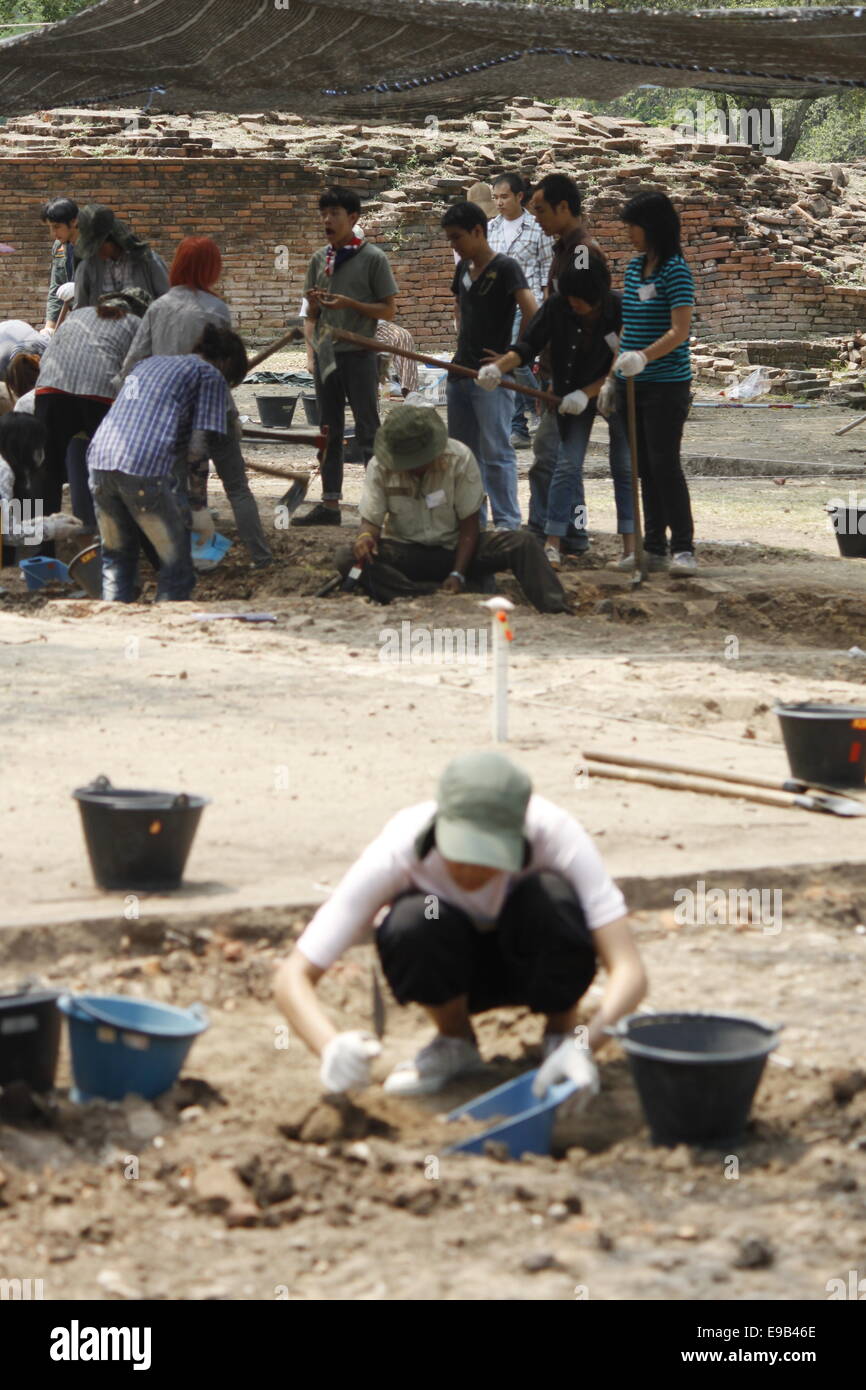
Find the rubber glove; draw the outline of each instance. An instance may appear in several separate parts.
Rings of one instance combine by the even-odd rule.
[[[75,293],[75,282],[66,282],[56,288],[56,295],[59,300],[64,303],[72,299]]]
[[[605,419],[609,419],[616,409],[616,388],[612,379],[606,380],[599,393],[597,399],[597,410]]]
[[[191,512],[192,528],[194,535],[193,543],[197,546],[207,545],[212,539],[215,533],[215,523],[208,508],[197,509]]]
[[[615,364],[615,369],[625,377],[634,377],[641,373],[647,365],[647,359],[643,351],[626,351],[621,353]]]
[[[558,408],[560,414],[577,416],[584,412],[590,400],[584,391],[578,389],[569,393],[563,397]]]
[[[486,390],[492,390],[499,386],[503,375],[499,368],[491,363],[483,366],[479,371],[477,379],[478,386]]]
[[[576,1083],[579,1089],[571,1099],[572,1107],[581,1108],[599,1091],[598,1073],[588,1047],[578,1045],[573,1036],[568,1035],[542,1064],[532,1085],[533,1094],[542,1098],[550,1086],[564,1080],[570,1080]]]
[[[362,1088],[370,1084],[371,1061],[381,1053],[381,1045],[372,1034],[357,1030],[337,1034],[325,1047],[321,1056],[320,1079],[326,1090],[335,1093]]]
[[[46,539],[65,539],[80,534],[84,531],[84,523],[79,519],[71,515],[56,513],[42,520],[43,533]],[[35,521],[34,525],[39,525]]]

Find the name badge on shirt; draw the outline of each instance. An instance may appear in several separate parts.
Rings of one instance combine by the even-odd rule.
[[[653,282],[648,284],[643,284],[638,287],[638,296],[640,301],[644,302],[656,298],[656,287]]]
[[[473,282],[471,277],[468,271],[464,271],[462,278],[462,286],[468,291],[471,289]]]
[[[425,502],[429,510],[444,503],[446,499],[446,495],[444,489],[440,489],[425,495]]]

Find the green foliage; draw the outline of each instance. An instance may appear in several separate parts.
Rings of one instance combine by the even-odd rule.
[[[92,4],[94,0],[0,0],[0,24],[53,23],[69,17]],[[0,30],[0,37],[26,32],[22,30]]]
[[[797,150],[797,159],[843,162],[866,155],[866,91],[851,90],[837,96],[819,99],[811,105]]]

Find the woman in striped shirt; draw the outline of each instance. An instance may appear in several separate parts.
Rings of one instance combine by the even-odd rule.
[[[661,192],[647,191],[636,194],[625,206],[621,215],[636,253],[625,271],[620,355],[614,365],[618,409],[625,413],[625,379],[634,376],[637,423],[637,446],[644,513],[644,542],[650,570],[668,569],[668,535],[670,531],[670,574],[687,575],[695,573],[693,524],[689,492],[680,461],[680,447],[691,398],[691,367],[688,343],[694,302],[694,280],[680,248],[680,220],[669,198]]]

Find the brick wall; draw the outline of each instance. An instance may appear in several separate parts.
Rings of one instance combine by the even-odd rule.
[[[47,196],[64,194],[109,204],[169,261],[180,238],[193,233],[213,235],[224,254],[223,290],[241,332],[255,341],[265,341],[296,314],[308,256],[322,241],[315,198],[325,179],[293,160],[182,160],[1,158],[0,240],[16,246],[18,254],[1,258],[0,318],[22,318],[41,325],[49,270],[49,240],[37,212]],[[728,199],[704,195],[676,200],[682,217],[685,248],[698,285],[699,332],[715,338],[777,338],[850,333],[866,322],[866,289],[827,287],[816,270],[798,261],[780,261],[742,229],[736,207]],[[372,210],[362,219],[368,232],[389,254],[401,291],[397,319],[412,332],[423,350],[442,351],[453,346],[452,313],[449,291],[454,262],[439,226],[439,203],[424,208],[388,209],[387,215]],[[615,279],[631,252],[616,213],[621,199],[599,198],[589,204],[594,232],[615,263]],[[370,180],[370,193],[386,187],[386,180]]]

